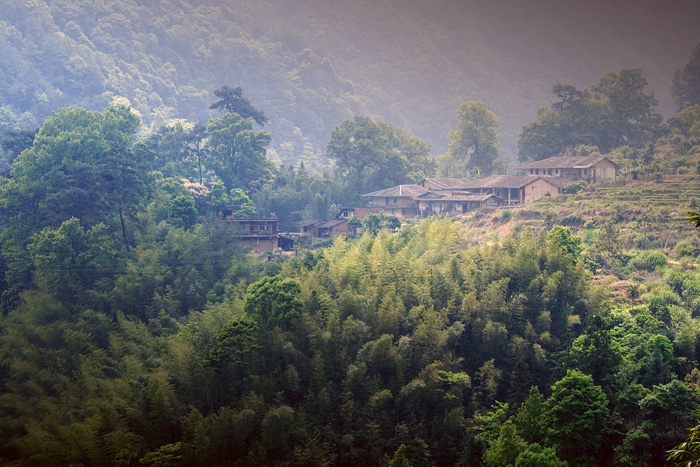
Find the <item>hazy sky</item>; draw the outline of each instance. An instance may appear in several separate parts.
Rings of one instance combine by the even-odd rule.
[[[386,85],[378,86],[371,102],[379,108],[387,108],[401,101],[425,107],[427,115],[436,101],[445,110],[443,131],[453,125],[458,104],[467,100],[482,100],[499,116],[505,143],[512,154],[521,125],[535,118],[536,107],[551,105],[551,88],[557,82],[586,88],[597,82],[604,73],[625,67],[640,68],[660,102],[657,110],[668,117],[676,110],[669,88],[674,71],[686,63],[694,45],[700,41],[700,0],[622,0],[600,1],[563,0],[352,0],[311,0],[291,5],[288,0],[279,0],[286,6],[289,24],[299,23],[313,26],[303,32],[318,48],[336,56],[339,72],[358,82],[375,83],[388,82],[399,91],[386,96]],[[409,126],[419,135],[422,129],[413,122],[402,122],[401,107],[387,117],[395,124]]]

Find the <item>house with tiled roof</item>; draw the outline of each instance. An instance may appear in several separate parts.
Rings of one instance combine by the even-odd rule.
[[[518,175],[496,175],[477,179],[435,179],[427,178],[417,182],[419,186],[435,190],[443,186],[449,186],[454,190],[460,190],[472,193],[491,194],[502,199],[504,205],[515,205],[528,203],[547,195],[555,195],[561,193],[562,184],[560,180],[552,179],[542,176]]]
[[[326,221],[321,219],[304,219],[299,224],[299,233],[301,236],[316,237],[317,235],[317,226]]]
[[[368,206],[371,212],[382,212],[387,215],[395,216],[401,219],[418,217],[418,208],[414,198],[428,191],[427,189],[416,185],[399,185],[392,187],[362,195],[368,200]]]
[[[614,179],[619,165],[606,156],[576,156],[574,157],[552,157],[520,165],[516,168],[520,173],[533,176],[560,177],[570,181],[577,180],[585,180],[591,183],[609,181]]]
[[[414,199],[418,204],[419,213],[421,218],[439,214],[446,214],[452,216],[480,209],[496,208],[504,203],[503,199],[492,194],[477,194],[465,191],[455,190],[434,190],[430,189],[425,193],[415,197]]]
[[[317,235],[319,237],[332,237],[339,234],[346,234],[349,232],[348,219],[332,219],[316,225]]]

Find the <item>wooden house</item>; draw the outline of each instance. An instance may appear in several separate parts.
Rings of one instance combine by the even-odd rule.
[[[426,217],[438,214],[444,214],[453,216],[480,209],[484,209],[495,208],[503,204],[503,199],[493,194],[481,193],[478,194],[464,191],[454,190],[428,190],[427,192],[414,198],[418,204],[420,217]]]
[[[577,180],[584,180],[590,183],[603,182],[613,180],[616,175],[616,171],[619,166],[607,157],[603,156],[579,156],[575,157],[554,157],[532,162],[518,166],[517,169],[523,174],[532,176],[555,177],[561,177],[570,181]]]
[[[333,219],[331,220],[322,222],[316,226],[317,232],[317,237],[332,237],[339,234],[348,234],[349,230],[348,219]]]
[[[362,195],[368,199],[369,203],[370,212],[382,212],[387,215],[397,216],[400,219],[418,217],[418,206],[413,197],[419,196],[428,190],[417,185],[399,185],[396,186]]]
[[[308,219],[302,220],[299,224],[299,232],[300,236],[314,237],[318,236],[317,226],[326,221],[319,219]]]
[[[420,181],[417,185],[434,190],[443,190],[447,189],[465,191],[472,193],[491,194],[503,200],[503,204],[510,205],[526,204],[547,195],[555,195],[561,192],[562,184],[561,180],[556,178],[548,179],[542,176],[518,175],[496,175],[473,180],[456,178],[427,178]]]
[[[278,228],[278,219],[275,217],[267,218],[224,218],[225,221],[234,227],[233,233],[235,241],[240,245],[259,252],[277,250],[279,246],[278,241],[279,237]]]

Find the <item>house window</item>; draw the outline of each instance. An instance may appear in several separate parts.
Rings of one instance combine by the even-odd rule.
[[[552,169],[548,169],[547,171],[550,176],[552,175]]]
[[[539,175],[539,169],[535,169],[535,175]]]
[[[389,203],[389,198],[385,198],[385,205],[388,205]]]
[[[583,171],[584,175],[587,175],[588,173],[588,169],[584,169]]]
[[[393,203],[396,204],[397,202],[397,198],[393,198]]]
[[[555,173],[558,174],[559,174],[559,169],[555,169]]]

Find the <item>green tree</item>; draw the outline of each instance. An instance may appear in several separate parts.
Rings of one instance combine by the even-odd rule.
[[[559,459],[557,455],[556,450],[550,447],[543,447],[538,444],[532,444],[518,456],[513,467],[568,467],[569,464]]]
[[[691,58],[682,69],[678,69],[674,74],[671,91],[678,107],[679,111],[687,107],[700,104],[700,42],[692,50]]]
[[[406,457],[406,446],[403,444],[401,444],[394,454],[394,455],[389,464],[389,467],[410,467],[410,463],[408,461]]]
[[[254,119],[259,125],[263,126],[268,120],[264,113],[253,106],[248,99],[243,97],[242,91],[241,87],[231,88],[225,86],[214,91],[215,96],[221,99],[211,105],[209,109],[222,110],[228,113],[235,113],[245,119]]]
[[[385,122],[376,122],[367,117],[355,116],[352,120],[348,119],[333,129],[325,151],[326,156],[334,161],[336,176],[346,184],[347,197],[352,198],[365,192],[414,181],[432,173],[432,163],[427,159],[431,145]]]
[[[568,370],[566,376],[553,385],[551,397],[545,402],[544,424],[547,428],[547,440],[554,445],[563,459],[575,465],[594,465],[603,459],[598,459],[601,452],[601,448],[606,440],[605,434],[608,429],[609,422],[608,401],[601,388],[595,385],[591,377],[576,370]]]
[[[80,226],[78,219],[72,218],[61,224],[58,229],[46,228],[32,237],[27,247],[32,261],[36,269],[35,280],[46,291],[53,294],[64,303],[78,305],[75,301],[75,297],[81,297],[102,278],[109,278],[114,252],[105,224],[99,224],[87,230]]]
[[[487,109],[484,103],[476,101],[462,103],[457,112],[459,121],[456,129],[449,133],[449,153],[451,157],[464,163],[467,170],[474,174],[478,173],[483,176],[491,174],[493,170],[493,163],[498,155],[498,139],[500,135],[497,132],[498,120],[495,114]]]
[[[608,396],[612,396],[615,392],[615,384],[618,380],[618,370],[623,361],[618,347],[613,341],[602,316],[594,316],[585,333],[573,342],[570,354],[571,366],[576,368],[592,376],[594,383],[601,386]]]
[[[300,298],[301,290],[299,283],[295,279],[276,277],[266,277],[248,287],[245,309],[250,315],[258,317],[265,326],[281,326],[287,329],[292,321],[300,315],[303,308],[303,304]]]
[[[264,131],[254,131],[249,121],[234,113],[225,114],[221,119],[213,119],[208,122],[208,129],[210,138],[205,147],[208,154],[208,165],[225,185],[228,191],[234,188],[242,188],[248,191],[261,188],[262,183],[270,174],[271,164],[266,158],[265,148],[269,144],[271,139],[270,134]]]
[[[639,69],[625,68],[618,72],[607,72],[596,85],[592,86],[592,91],[598,96],[605,99],[605,138],[599,146],[604,151],[627,144],[631,146],[642,147],[649,141],[658,129],[662,119],[661,115],[653,111],[658,102],[653,93],[647,94],[643,92],[648,82]]]
[[[489,447],[484,454],[484,461],[486,465],[493,467],[500,467],[514,464],[519,455],[527,448],[527,444],[516,432],[515,426],[512,421],[508,420],[501,427],[499,435],[497,439],[491,443]]]
[[[689,429],[690,432],[686,440],[676,446],[672,449],[668,451],[667,460],[672,461],[676,467],[693,467],[700,466],[700,420],[696,420],[697,425]]]
[[[549,107],[540,107],[537,111],[535,120],[523,126],[518,141],[518,159],[521,163],[530,160],[539,160],[559,155],[565,148],[569,141],[563,133],[561,128],[562,122],[562,117]]]
[[[685,138],[696,137],[700,137],[700,104],[694,104],[696,105],[689,106],[680,111],[669,120],[671,127],[679,131]]]
[[[256,322],[248,316],[244,315],[232,319],[221,328],[208,355],[206,362],[216,370],[218,378],[223,382],[220,393],[222,406],[237,399],[242,393],[250,373],[250,368],[260,348],[257,337],[258,326]],[[228,394],[230,389],[234,394]]]
[[[9,221],[9,226],[3,230],[3,254],[10,268],[16,271],[9,277],[26,277],[27,266],[26,245],[29,238],[46,226],[56,227],[72,217],[78,218],[83,226],[91,226],[105,221],[113,230],[121,231],[124,246],[128,249],[130,244],[126,223],[127,217],[134,216],[150,178],[151,154],[139,145],[131,147],[141,119],[128,108],[112,106],[101,112],[93,112],[80,108],[63,109],[49,117],[37,134],[31,147],[17,157],[11,177],[0,186],[1,207]]]
[[[203,185],[203,174],[202,161],[206,153],[204,146],[204,141],[208,136],[206,125],[202,124],[201,122],[197,122],[185,135],[185,140],[187,143],[189,148],[195,155],[197,162],[197,170],[199,177],[199,183]]]
[[[194,202],[190,196],[184,195],[180,195],[173,199],[170,207],[169,216],[168,215],[170,222],[179,227],[182,227],[188,229],[192,226],[197,223],[197,211]]]

